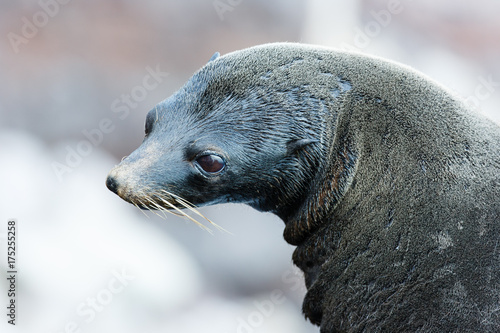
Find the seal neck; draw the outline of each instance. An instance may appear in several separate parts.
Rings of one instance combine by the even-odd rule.
[[[293,245],[299,245],[318,230],[322,226],[330,221],[336,206],[342,199],[352,182],[355,173],[358,157],[352,145],[348,141],[344,141],[336,145],[333,145],[326,163],[321,167],[316,177],[311,183],[309,187],[309,192],[305,199],[291,215],[281,217],[286,225],[284,232],[284,237],[287,242]]]

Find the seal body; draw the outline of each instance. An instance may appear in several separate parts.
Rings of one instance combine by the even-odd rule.
[[[241,201],[257,209],[275,213],[285,221],[284,239],[297,247],[293,256],[294,263],[303,270],[308,291],[303,306],[304,315],[324,332],[499,332],[500,325],[500,130],[497,125],[468,110],[462,100],[423,75],[405,66],[374,57],[299,44],[278,43],[259,46],[213,58],[178,91],[149,112],[146,121],[146,136],[141,146],[110,172],[106,185],[124,199],[141,207],[179,209],[184,201],[199,205]]]

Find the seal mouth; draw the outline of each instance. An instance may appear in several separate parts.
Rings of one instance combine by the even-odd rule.
[[[180,197],[168,191],[162,189],[159,191],[140,191],[132,193],[118,193],[119,196],[126,201],[143,210],[158,211],[167,211],[176,215],[186,215],[179,212],[182,209],[196,209],[195,205]]]
[[[185,218],[193,222],[212,234],[212,230],[200,222],[192,216],[187,214],[186,210],[203,219],[218,229],[228,232],[216,224],[200,212],[195,205],[177,195],[163,189],[159,190],[160,191],[148,192],[140,191],[131,195],[127,195],[124,193],[117,193],[121,198],[137,207],[145,214],[144,211],[150,211],[161,218],[166,219],[167,215],[166,213]]]
[[[120,197],[125,200],[137,207],[143,210],[154,210],[175,212],[179,209],[190,208],[195,208],[195,206],[191,204],[184,200],[179,200],[174,197],[169,193],[169,195],[160,195],[156,193],[151,194],[141,193],[139,195],[129,196],[124,195],[122,196],[119,194]],[[173,213],[177,215],[180,213]]]
[[[161,209],[156,206],[157,205],[148,204],[136,201],[129,201],[127,202],[131,203],[138,208],[142,210],[150,211],[153,210],[159,210],[164,211],[162,210],[167,210],[170,212],[175,212],[175,208],[169,206],[167,207],[162,206],[162,208]],[[176,208],[183,209],[184,207],[178,204],[174,203],[173,204]],[[178,213],[174,213],[175,215],[179,215]]]

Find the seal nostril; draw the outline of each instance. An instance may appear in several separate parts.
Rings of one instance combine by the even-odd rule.
[[[118,186],[118,185],[114,177],[110,176],[108,176],[106,181],[106,185],[108,189],[116,194],[117,194]]]

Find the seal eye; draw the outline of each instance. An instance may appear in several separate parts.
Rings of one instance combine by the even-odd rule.
[[[225,162],[223,158],[217,155],[211,154],[206,154],[208,155],[203,155],[198,157],[196,160],[197,164],[206,172],[210,174],[215,174],[221,172],[225,167]]]

